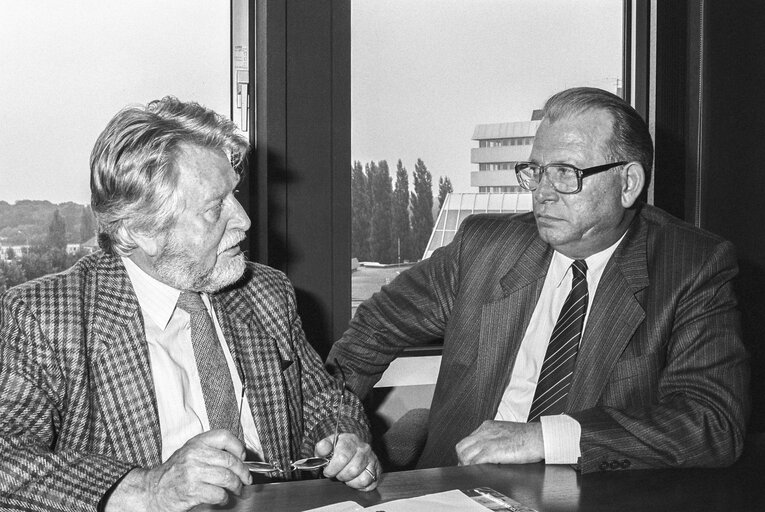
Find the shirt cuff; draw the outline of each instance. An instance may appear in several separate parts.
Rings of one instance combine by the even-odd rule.
[[[544,447],[545,459],[546,464],[576,464],[581,454],[580,446],[581,430],[581,425],[573,418],[564,414],[551,416],[543,416],[540,418],[542,429]]]

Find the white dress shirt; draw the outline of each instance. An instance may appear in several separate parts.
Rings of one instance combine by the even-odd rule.
[[[503,421],[526,422],[530,409],[550,338],[559,314],[572,286],[572,276],[571,265],[574,260],[555,251],[546,276],[541,293],[522,341],[511,375],[510,381],[502,397],[495,419]],[[561,415],[540,417],[542,428],[546,463],[553,464],[576,463],[581,454],[579,444],[581,433],[581,428],[578,422],[569,416]],[[624,235],[620,239],[608,248],[585,259],[587,266],[588,305],[584,323],[585,328],[595,293],[604,269]]]
[[[210,429],[204,398],[191,340],[190,315],[176,306],[180,291],[157,280],[147,274],[128,258],[122,259],[136,294],[143,318],[158,409],[162,442],[162,460],[165,461],[191,438]],[[248,449],[258,457],[262,456],[262,448],[252,414],[247,399],[243,394],[242,381],[208,297],[203,293],[202,298],[211,316],[228,365],[237,399],[241,399],[241,415],[244,438]]]

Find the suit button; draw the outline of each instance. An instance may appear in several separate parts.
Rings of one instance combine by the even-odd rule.
[[[621,463],[621,467],[624,469],[628,469],[630,467],[631,463],[631,461],[627,459],[623,459]]]
[[[620,468],[620,462],[616,460],[612,460],[614,461],[611,461],[610,466],[611,469],[615,470]]]
[[[602,471],[606,471],[608,468],[609,470],[609,465],[607,461],[603,461],[599,466],[599,469]]]

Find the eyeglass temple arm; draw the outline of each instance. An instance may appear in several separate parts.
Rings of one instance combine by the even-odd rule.
[[[336,380],[340,393],[340,402],[336,410],[335,419],[335,427],[333,441],[333,447],[332,452],[329,456],[329,459],[333,455],[336,447],[339,434],[339,422],[341,411],[344,405],[345,390],[346,382],[345,376],[342,367],[336,359],[334,359],[335,367],[339,370],[341,378],[339,381]]]
[[[342,409],[344,405],[344,392],[341,392],[340,403],[338,408],[337,408],[335,420],[335,427],[333,441],[333,448],[332,452],[329,457],[333,455],[337,444],[339,433],[339,420]]]

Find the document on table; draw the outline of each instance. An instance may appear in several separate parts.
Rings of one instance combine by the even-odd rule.
[[[365,508],[355,502],[349,501],[313,509],[305,512],[361,512],[365,511],[378,512],[485,512],[489,510],[496,511],[523,512],[536,512],[532,509],[524,506],[519,503],[488,488],[479,488],[465,491],[455,490],[387,502]]]

